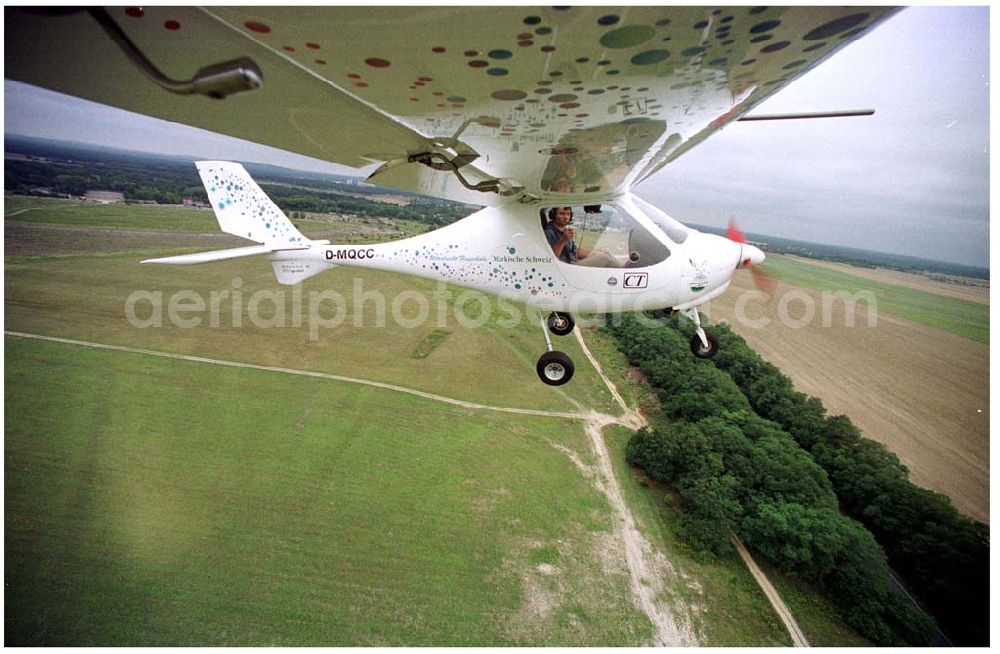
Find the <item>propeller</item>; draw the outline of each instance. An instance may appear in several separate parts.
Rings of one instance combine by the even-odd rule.
[[[726,233],[727,238],[741,245],[741,258],[736,268],[746,268],[750,270],[755,287],[769,295],[773,295],[776,283],[772,277],[755,265],[764,262],[765,254],[757,247],[748,243],[747,238],[735,220],[731,218],[728,225]]]

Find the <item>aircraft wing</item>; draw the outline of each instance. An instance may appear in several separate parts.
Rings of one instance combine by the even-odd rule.
[[[221,99],[171,93],[154,83],[123,52],[90,12],[75,9],[5,8],[5,77],[87,99],[353,167],[382,162],[373,182],[477,204],[496,204],[504,193],[596,199],[629,189],[729,122],[733,121],[894,11],[883,7],[424,7],[107,7],[107,16],[145,58],[171,79],[184,80],[219,63],[248,57],[260,70],[262,85]]]

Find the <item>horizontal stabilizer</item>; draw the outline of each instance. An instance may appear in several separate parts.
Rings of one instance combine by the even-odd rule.
[[[269,254],[275,251],[272,247],[265,245],[252,246],[204,252],[145,260],[141,263],[153,263],[182,265],[203,263],[263,254]]]

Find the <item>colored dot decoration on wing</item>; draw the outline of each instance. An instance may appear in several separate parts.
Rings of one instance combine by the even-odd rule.
[[[465,57],[475,57],[479,55],[479,51],[475,50],[468,50],[463,53]]]
[[[658,63],[665,60],[669,57],[669,51],[661,49],[651,50],[634,55],[630,60],[633,65],[648,65]]]
[[[763,6],[759,6],[757,7],[751,8],[748,13],[750,15],[754,15],[762,13],[766,11],[767,7]]]
[[[482,60],[474,60],[468,62],[468,66],[475,68],[483,68],[489,66],[489,62]]]
[[[543,52],[547,52],[546,53],[555,51],[557,46],[547,45],[543,46],[539,49]]]
[[[620,19],[618,15],[610,14],[600,17],[597,21],[598,24],[604,26],[610,26],[618,23]]]
[[[530,40],[522,40],[517,42],[520,47],[529,47],[534,45],[534,41]]]
[[[317,50],[315,49],[320,49],[320,45],[316,43],[312,42],[308,42],[305,44],[307,48]]]
[[[327,63],[327,61],[322,59],[316,59],[315,62],[316,64],[321,65],[326,65]]]
[[[488,54],[489,57],[493,59],[501,59],[501,60],[510,58],[514,55],[511,51],[503,49],[494,49],[496,50],[491,50]]]
[[[165,21],[163,25],[165,29],[175,31],[180,29],[181,25],[178,21],[174,20]]]
[[[606,33],[599,40],[600,44],[607,48],[619,49],[632,47],[640,44],[652,38],[655,34],[655,28],[644,25],[634,25],[618,28]]]
[[[523,92],[524,91],[509,89],[511,90],[502,90],[494,91],[491,95],[491,97],[497,100],[508,101],[515,101],[523,99],[527,97],[527,93]]]
[[[134,18],[138,18],[143,17],[145,12],[141,7],[132,6],[125,9],[126,16],[127,15]]]
[[[825,41],[820,43],[814,44],[810,46],[803,49],[804,53],[808,52],[812,52],[826,46],[827,44]]]
[[[535,34],[541,36],[547,35],[551,33],[552,29],[548,27],[540,27],[535,30]]]
[[[449,96],[446,100],[450,103],[464,103],[468,100],[464,97],[460,96]]]
[[[294,47],[285,45],[287,46],[282,46],[282,49],[287,52],[295,52],[296,50]]]
[[[768,34],[758,36],[750,40],[751,43],[758,43],[767,41],[772,39],[774,35]]]
[[[486,71],[488,75],[495,76],[505,76],[510,72],[506,69],[497,67],[495,68],[491,68]]]
[[[392,64],[387,60],[373,57],[365,59],[365,63],[371,67],[380,68],[385,68],[390,66]]]
[[[356,80],[361,78],[361,75],[360,75],[356,73],[350,73],[346,76],[350,79],[354,79]]]
[[[769,20],[771,21],[766,21],[756,24],[750,28],[749,32],[752,34],[761,34],[770,31],[778,26],[782,23],[777,20]]]
[[[693,27],[695,29],[703,29],[708,26],[708,22],[706,21],[701,21],[699,22],[694,24]]]
[[[555,95],[549,96],[548,100],[557,104],[562,103],[571,102],[577,99],[578,96],[571,94],[557,94]]]
[[[266,34],[271,32],[271,28],[267,25],[263,23],[255,21],[248,21],[243,24],[248,30],[262,34]]]
[[[706,48],[701,46],[696,46],[685,49],[681,52],[681,56],[686,57],[692,57],[697,56],[703,54],[706,50]]]
[[[790,70],[800,66],[808,62],[805,60],[799,60],[792,62],[783,66],[783,70]]]
[[[868,19],[869,13],[859,13],[843,17],[829,22],[814,29],[801,38],[808,41],[825,39],[840,33],[851,29]]]
[[[545,87],[541,87],[536,89],[533,91],[535,94],[546,94],[551,93],[552,89],[550,89]]]
[[[444,53],[448,50],[445,47],[441,46],[436,46],[431,48],[431,51],[435,53],[440,54]]]
[[[531,25],[536,25],[541,23],[542,19],[537,16],[529,16],[523,19],[524,24]]]
[[[785,41],[781,41],[772,44],[765,47],[760,50],[761,53],[770,53],[778,51],[783,49],[789,46],[791,42]]]

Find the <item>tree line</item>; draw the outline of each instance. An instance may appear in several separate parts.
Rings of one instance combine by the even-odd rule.
[[[896,457],[880,444],[863,437],[846,416],[827,416],[821,401],[795,391],[789,379],[763,360],[738,335],[722,325],[715,329],[720,341],[720,352],[711,362],[692,357],[688,345],[694,327],[674,317],[665,321],[665,328],[651,328],[643,319],[624,314],[606,327],[631,362],[640,367],[659,398],[666,418],[634,434],[627,448],[628,463],[671,485],[683,499],[682,529],[687,540],[704,552],[719,552],[728,546],[728,533],[735,533],[780,569],[813,582],[830,597],[847,623],[878,645],[928,645],[936,626],[892,585],[890,563],[961,645],[988,643],[988,532],[984,526],[961,516],[944,496],[914,486]]]
[[[47,188],[50,195],[78,197],[93,189],[121,192],[127,201],[150,201],[163,204],[179,204],[185,196],[207,204],[208,198],[193,164],[166,159],[161,161],[151,157],[113,157],[106,155],[107,159],[78,161],[45,161],[6,159],[5,164],[4,186],[6,191],[26,195],[40,194],[34,189]],[[408,205],[397,205],[331,191],[268,183],[257,180],[285,214],[295,211],[304,212],[350,214],[360,216],[404,219],[424,224],[430,229],[449,224],[471,213],[475,209],[463,204],[401,192],[407,199]],[[363,194],[392,193],[396,191],[370,187],[356,187],[329,179],[324,185]],[[293,171],[288,171],[288,177],[274,177],[285,184],[299,181]],[[279,171],[276,167],[266,166],[267,171]],[[98,157],[99,153],[88,153],[88,157]]]

